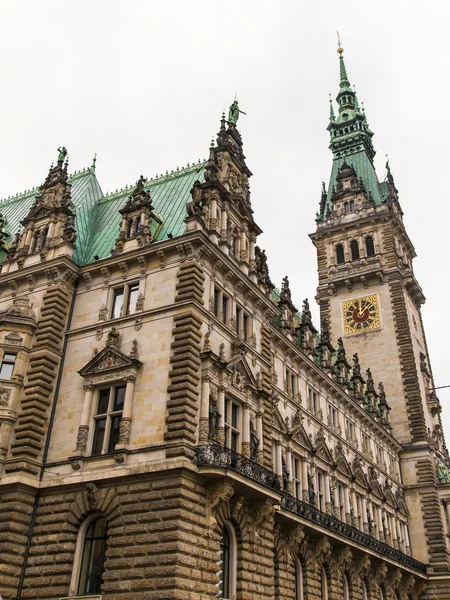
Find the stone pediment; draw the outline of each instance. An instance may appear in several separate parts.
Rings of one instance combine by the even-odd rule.
[[[288,427],[279,410],[277,406],[275,406],[273,412],[272,421],[272,425],[276,428],[277,428],[285,434],[289,433],[288,432]]]
[[[291,437],[300,444],[309,450],[312,450],[313,447],[310,439],[302,423],[298,421],[294,426],[290,433]]]
[[[85,365],[78,373],[84,378],[99,374],[100,373],[112,373],[119,370],[126,370],[130,368],[135,371],[141,367],[142,363],[137,359],[125,355],[116,348],[112,346],[107,346]]]
[[[228,380],[231,385],[240,392],[244,392],[249,387],[256,391],[257,387],[256,380],[245,358],[241,356],[239,356],[230,361],[227,366],[228,376]]]
[[[316,455],[329,464],[334,466],[334,462],[332,454],[327,445],[325,441],[324,436],[322,430],[319,430],[316,440],[315,451]]]
[[[345,475],[350,478],[352,478],[353,474],[350,466],[346,458],[343,453],[336,455],[335,463],[338,470]]]
[[[361,467],[358,467],[354,472],[353,477],[354,475],[355,480],[361,485],[366,488],[369,488],[368,482],[366,477]]]

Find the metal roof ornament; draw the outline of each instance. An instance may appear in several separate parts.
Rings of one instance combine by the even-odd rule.
[[[62,165],[68,153],[67,149],[63,146],[59,147],[58,146],[57,152],[58,150],[58,157],[57,161],[60,166]]]

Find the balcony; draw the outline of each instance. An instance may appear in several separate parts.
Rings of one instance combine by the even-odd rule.
[[[348,524],[329,514],[322,512],[314,505],[297,499],[293,496],[281,490],[278,476],[258,463],[237,453],[230,449],[214,443],[197,447],[194,462],[199,467],[208,467],[229,469],[281,495],[280,503],[281,508],[346,539],[356,543],[377,553],[383,557],[397,562],[412,570],[426,575],[426,565],[405,554],[399,550]]]

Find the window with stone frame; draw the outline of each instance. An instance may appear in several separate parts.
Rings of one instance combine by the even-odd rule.
[[[218,286],[214,286],[214,315],[219,319],[227,326],[229,320],[230,300],[229,296]]]
[[[339,422],[338,415],[338,411],[337,407],[330,403],[328,405],[328,425],[334,429],[338,428]]]
[[[219,581],[219,593],[217,597],[223,600],[235,600],[237,587],[237,543],[235,530],[231,523],[226,522],[223,527],[220,542]]]
[[[369,257],[375,256],[375,252],[374,241],[372,236],[368,236],[365,238],[366,252],[366,256]]]
[[[111,319],[116,319],[120,317],[136,313],[139,294],[139,282],[133,282],[117,288],[113,288],[112,293]]]
[[[356,493],[356,499],[355,516],[354,514],[355,520],[355,525],[361,530],[363,529],[363,525],[362,504],[362,499],[360,495]]]
[[[319,399],[319,395],[317,391],[311,387],[309,387],[308,390],[308,397],[309,407],[312,413],[316,415],[317,415],[320,409]]]
[[[298,381],[297,377],[294,372],[290,369],[286,367],[285,378],[285,392],[291,397],[295,399],[298,388]]]
[[[383,468],[384,468],[385,464],[383,447],[378,444],[376,444],[376,461],[379,466]]]
[[[297,556],[295,562],[295,600],[304,600],[303,587],[303,566]]]
[[[341,521],[345,522],[345,512],[344,489],[344,484],[338,481],[336,482],[337,492],[337,501],[338,503],[336,508],[336,512],[337,516]]]
[[[94,416],[94,428],[91,455],[99,455],[112,453],[119,441],[120,433],[120,425],[125,397],[126,386],[121,385],[98,389],[97,409]]]
[[[336,258],[337,264],[343,264],[345,263],[345,259],[344,248],[343,244],[337,244],[336,249]]]
[[[8,380],[12,378],[17,355],[16,353],[4,353],[0,366],[0,379],[6,379]]]
[[[102,515],[97,513],[87,518],[80,528],[75,554],[72,578],[69,593],[71,597],[100,595],[104,572],[104,566],[108,537],[108,523],[106,518]]]
[[[364,432],[362,432],[361,435],[362,451],[369,455],[371,450],[370,445],[370,437]]]
[[[249,341],[251,334],[251,316],[242,308],[236,305],[236,330],[237,336],[247,342]]]
[[[239,402],[232,398],[226,396],[225,401],[224,430],[225,428],[225,446],[239,453],[241,449],[242,410],[242,408]]]
[[[353,442],[355,439],[355,425],[351,420],[347,419],[346,422],[346,437],[347,441]]]
[[[302,484],[301,480],[302,474],[302,465],[300,457],[292,456],[292,472],[293,490],[293,494],[297,499],[302,500]]]
[[[319,509],[324,512],[325,510],[325,478],[324,473],[318,470],[316,473],[317,489],[317,497],[316,504]]]
[[[352,260],[359,260],[360,256],[359,245],[357,240],[352,240],[350,245],[351,253]]]

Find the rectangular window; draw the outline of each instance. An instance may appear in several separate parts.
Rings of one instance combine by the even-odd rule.
[[[336,428],[338,424],[338,413],[337,409],[334,405],[330,404],[328,406],[328,425],[331,427]]]
[[[218,319],[220,312],[220,296],[221,292],[216,286],[214,289],[214,314]]]
[[[133,314],[136,312],[137,302],[139,294],[139,283],[132,283],[113,290],[113,298],[111,316],[112,320],[126,315]]]
[[[248,342],[250,335],[249,324],[250,326],[250,316],[246,313],[244,313],[243,318],[243,337],[244,341]]]
[[[319,510],[324,511],[324,495],[325,483],[324,476],[322,472],[318,471],[317,474],[317,506]]]
[[[226,399],[225,404],[225,414],[224,418],[225,436],[225,445],[238,453],[240,450],[240,440],[241,418],[241,408],[238,403],[231,399]]]
[[[292,471],[293,481],[293,487],[294,495],[297,499],[302,500],[301,487],[301,473],[302,471],[301,466],[301,461],[299,458],[293,457]]]
[[[337,483],[338,497],[338,505],[337,509],[338,517],[340,520],[345,522],[345,517],[344,496],[344,489],[342,484],[341,483]]]
[[[223,292],[222,297],[222,322],[226,325],[228,322],[228,311],[229,299]]]
[[[370,452],[370,439],[368,435],[363,432],[362,433],[362,447],[363,451],[367,453]]]
[[[238,307],[236,307],[236,331],[238,338],[241,338],[242,334],[242,327],[241,323],[242,315],[242,311],[243,310]]]
[[[315,414],[318,412],[319,408],[319,401],[318,394],[314,389],[310,388],[309,388],[308,392],[310,408],[312,413]]]
[[[362,512],[362,503],[361,496],[357,495],[356,496],[356,510],[355,521],[357,526],[361,531],[362,529],[362,523],[363,519]]]
[[[92,455],[99,455],[113,452],[119,440],[120,430],[120,424],[125,396],[126,386],[99,389],[98,396],[97,410],[94,419],[94,435],[92,447]]]
[[[347,419],[346,426],[347,440],[352,442],[355,438],[355,428],[354,423]]]
[[[10,353],[5,353],[2,360],[0,368],[0,379],[11,379],[13,374],[14,367],[17,355]]]

